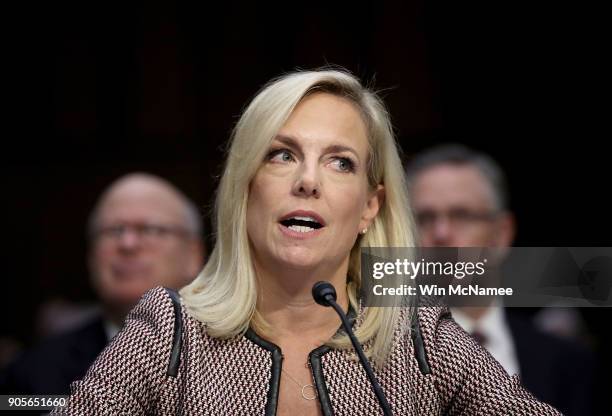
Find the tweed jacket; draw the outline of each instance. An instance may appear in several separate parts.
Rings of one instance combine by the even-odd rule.
[[[279,347],[261,338],[250,329],[245,335],[229,340],[220,340],[207,335],[205,326],[180,308],[183,320],[180,357],[171,357],[175,319],[175,308],[169,295],[162,287],[148,291],[128,316],[125,326],[100,355],[82,380],[73,383],[67,406],[51,413],[59,415],[275,415],[283,356]],[[416,351],[425,360],[417,360],[414,337],[397,331],[391,356],[386,366],[375,372],[394,415],[559,415],[556,410],[538,401],[522,387],[516,376],[510,377],[494,359],[454,322],[446,307],[421,307],[416,314],[424,351]],[[351,416],[383,414],[361,365],[348,357],[351,353],[322,346],[310,352],[309,362],[323,415]],[[169,361],[180,358],[177,375],[168,375]]]

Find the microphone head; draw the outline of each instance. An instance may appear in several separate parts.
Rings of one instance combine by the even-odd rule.
[[[334,302],[337,298],[336,292],[334,287],[331,283],[324,281],[319,281],[313,285],[312,291],[312,295],[316,303],[325,306],[331,306],[328,300],[328,296],[332,296]]]

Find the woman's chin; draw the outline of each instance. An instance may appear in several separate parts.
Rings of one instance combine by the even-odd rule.
[[[323,280],[336,270],[346,263],[348,256],[344,260],[327,256],[323,256],[321,252],[319,255],[307,255],[303,253],[300,255],[293,255],[280,258],[276,264],[280,270],[294,271],[304,274],[308,274],[308,272],[318,273],[318,279]]]
[[[281,266],[288,269],[301,270],[308,270],[310,269],[315,270],[321,266],[322,262],[314,258],[304,257],[293,257],[284,259],[280,262]]]
[[[306,270],[310,269],[315,270],[323,264],[325,259],[322,254],[318,250],[314,250],[310,248],[299,247],[294,247],[280,253],[275,263],[281,268],[297,270]]]

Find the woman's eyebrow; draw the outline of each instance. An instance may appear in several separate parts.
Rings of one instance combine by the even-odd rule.
[[[297,142],[293,137],[279,134],[275,138],[275,140],[280,142],[288,146],[296,148],[299,148],[299,144]]]

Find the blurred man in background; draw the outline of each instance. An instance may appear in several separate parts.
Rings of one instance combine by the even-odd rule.
[[[84,325],[63,334],[54,336],[35,348],[21,355],[0,377],[0,390],[4,393],[39,394],[68,394],[70,382],[82,378],[87,369],[112,337],[119,331],[127,314],[145,292],[157,285],[177,289],[189,283],[203,267],[205,251],[202,236],[202,220],[194,204],[174,186],[160,177],[143,173],[132,173],[118,179],[102,194],[90,216],[88,227],[89,248],[88,261],[92,285],[101,302],[102,314]]]
[[[515,233],[515,220],[509,209],[506,181],[502,170],[491,157],[459,145],[444,145],[416,155],[408,166],[407,170],[411,201],[418,228],[421,245],[427,247],[508,247],[512,245]],[[454,319],[493,355],[509,374],[519,374],[522,382],[539,399],[549,403],[567,415],[591,415],[592,398],[593,368],[591,355],[579,345],[545,333],[539,330],[525,317],[501,306],[501,301],[494,299],[490,306],[478,306],[451,309]]]

